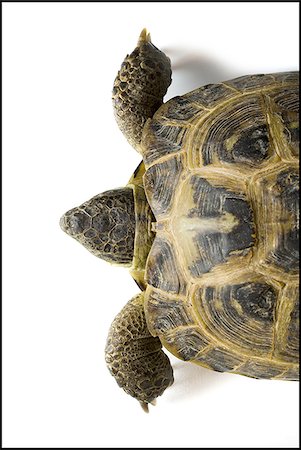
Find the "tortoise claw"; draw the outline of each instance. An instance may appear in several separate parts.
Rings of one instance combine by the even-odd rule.
[[[149,413],[149,406],[147,405],[152,404],[150,405],[156,406],[156,399],[152,400],[152,401],[148,403],[149,402],[145,402],[141,401],[139,402],[144,412]]]
[[[141,32],[138,41],[138,47],[141,44],[151,42],[151,38],[150,34],[145,27]]]
[[[139,402],[144,412],[149,413],[148,403],[144,402],[140,401],[142,402]]]

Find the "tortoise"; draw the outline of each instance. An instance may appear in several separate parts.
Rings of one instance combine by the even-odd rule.
[[[110,190],[96,196],[64,214],[60,220],[61,228],[95,255],[111,263],[127,267],[141,291],[126,304],[111,324],[105,349],[105,358],[108,368],[121,388],[140,402],[144,410],[173,383],[173,372],[169,359],[162,346],[177,357],[216,371],[238,374],[258,379],[299,380],[298,323],[299,312],[298,177],[298,72],[249,75],[216,84],[209,84],[163,103],[163,98],[171,81],[171,60],[151,42],[150,35],[144,28],[133,52],[125,57],[114,83],[112,98],[115,118],[119,127],[131,145],[141,154],[143,159],[124,188]]]

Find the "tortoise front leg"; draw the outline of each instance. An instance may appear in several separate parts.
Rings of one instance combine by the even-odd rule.
[[[114,82],[112,98],[115,117],[118,125],[130,144],[138,151],[142,153],[140,145],[143,128],[147,119],[153,117],[154,114],[163,103],[163,98],[171,82],[171,67],[170,60],[165,54],[152,44],[149,33],[144,29],[140,35],[137,46],[133,52],[125,58]]]
[[[162,350],[162,346],[158,337],[153,337],[148,330],[144,312],[144,293],[141,293],[130,300],[116,317],[111,326],[109,332],[105,350],[105,357],[107,365],[111,373],[115,378],[119,386],[123,388],[125,392],[137,399],[145,411],[148,411],[148,403],[152,403],[155,399],[163,393],[165,389],[173,383],[173,371],[169,359]]]

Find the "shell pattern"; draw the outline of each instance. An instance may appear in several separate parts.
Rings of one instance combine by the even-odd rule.
[[[238,373],[256,378],[298,380],[299,278],[298,222],[299,195],[298,172],[299,157],[298,118],[298,72],[290,72],[268,75],[253,75],[203,87],[165,103],[147,123],[143,132],[144,161],[146,169],[144,184],[146,195],[156,219],[155,228],[156,236],[147,261],[146,272],[147,285],[145,310],[149,329],[153,335],[159,336],[166,348],[181,359],[194,362],[217,371]]]

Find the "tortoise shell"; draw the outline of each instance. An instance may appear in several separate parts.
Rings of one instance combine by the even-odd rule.
[[[246,76],[222,83],[205,86],[166,102],[147,123],[143,133],[144,162],[146,170],[143,178],[146,195],[155,217],[154,229],[156,236],[148,256],[145,275],[147,284],[145,309],[148,325],[152,334],[158,336],[167,349],[181,359],[191,361],[217,371],[237,373],[257,378],[298,379],[298,314],[299,308],[298,192],[298,72]]]

